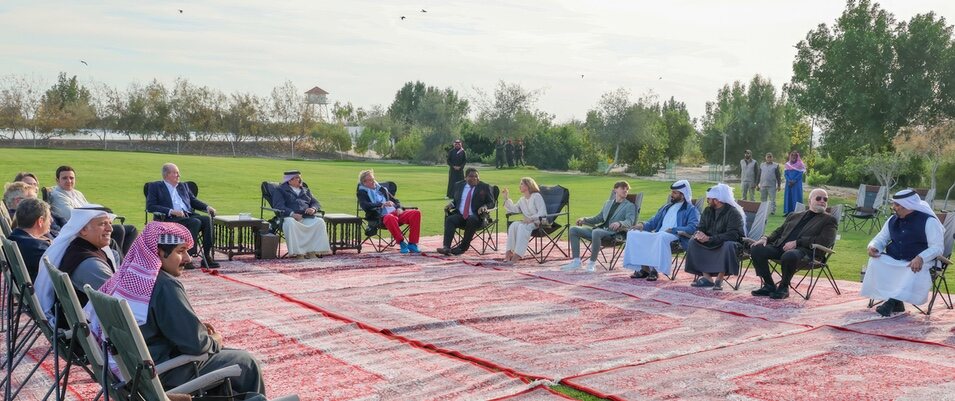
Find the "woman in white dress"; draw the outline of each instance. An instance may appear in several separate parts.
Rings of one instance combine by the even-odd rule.
[[[523,215],[523,220],[512,222],[508,228],[505,261],[511,263],[520,261],[526,251],[532,231],[538,227],[541,217],[547,214],[545,203],[540,193],[539,186],[531,177],[525,177],[521,179],[519,188],[522,195],[516,204],[509,199],[508,188],[503,188],[502,195],[505,199],[504,207],[508,213],[519,213]]]

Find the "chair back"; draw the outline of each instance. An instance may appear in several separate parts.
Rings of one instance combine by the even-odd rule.
[[[705,198],[702,198],[698,199],[692,200],[693,205],[695,206],[700,214],[702,214],[704,208],[705,202]]]
[[[936,213],[936,216],[942,224],[944,229],[943,240],[944,247],[943,254],[947,259],[951,256],[953,248],[953,243],[955,243],[955,212],[948,212],[946,213]]]
[[[0,232],[2,232],[3,237],[9,237],[13,229],[12,224],[12,220],[5,206],[5,205],[0,204],[0,210],[3,210],[0,213]]]
[[[33,283],[25,266],[22,256],[16,243],[6,238],[0,238],[13,280],[20,294],[19,300],[22,302],[29,316],[37,325],[47,340],[51,343],[55,337],[51,323],[46,316],[35,293]]]
[[[640,192],[636,194],[628,194],[627,199],[632,202],[635,206],[634,221],[630,223],[635,224],[639,219],[639,215],[641,210],[644,197],[644,192]]]
[[[860,184],[857,197],[857,207],[869,209],[878,209],[882,207],[885,201],[886,187]]]
[[[77,296],[72,282],[68,274],[61,271],[52,264],[48,258],[44,256],[43,263],[51,279],[56,297],[59,302],[62,312],[61,316],[65,319],[72,331],[73,337],[79,344],[84,352],[87,360],[90,364],[90,369],[100,384],[105,383],[113,384],[116,378],[110,377],[106,380],[102,377],[104,364],[102,351],[95,337],[91,332],[87,316],[80,305],[80,301]]]
[[[920,197],[923,200],[930,204],[932,203],[936,194],[936,189],[932,188],[912,188]]]
[[[263,181],[260,186],[261,195],[260,208],[260,219],[264,219],[264,210],[266,210],[266,204],[268,208],[273,208],[272,201],[272,197],[275,192],[278,188],[278,184],[273,182]]]
[[[752,239],[757,240],[765,233],[765,228],[769,213],[769,202],[755,202],[743,200],[737,200],[737,202],[743,209],[746,216],[746,237]]]
[[[192,193],[194,196],[198,197],[199,195],[199,188],[197,184],[193,181],[186,181],[185,184]]]
[[[569,190],[566,188],[559,185],[554,186],[540,186],[540,193],[544,201],[546,212],[549,215],[545,218],[549,224],[553,225],[556,219],[556,215],[561,213],[565,208],[569,208]]]
[[[84,289],[95,311],[104,332],[112,344],[118,365],[125,366],[125,372],[129,372],[130,376],[126,378],[126,383],[138,383],[137,389],[132,389],[141,394],[149,401],[166,401],[167,399],[155,369],[155,365],[135,318],[126,300],[115,298],[93,289],[87,284]]]
[[[44,202],[49,203],[50,203],[50,199],[53,189],[52,185],[48,187],[41,187],[40,190],[41,198]]]
[[[387,190],[393,197],[397,197],[396,193],[397,191],[397,185],[395,182],[388,181],[384,182],[379,182],[378,184],[383,187],[387,189]],[[356,216],[361,216],[360,212],[362,212],[360,204],[357,197],[360,192],[359,192],[362,185],[359,183],[356,187]]]

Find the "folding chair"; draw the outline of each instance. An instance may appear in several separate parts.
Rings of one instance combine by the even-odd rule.
[[[797,265],[797,272],[801,271],[804,272],[799,281],[794,286],[791,282],[790,288],[806,300],[808,300],[822,277],[825,276],[837,295],[841,295],[841,292],[828,264],[828,259],[835,253],[833,249],[835,244],[833,243],[831,247],[828,247],[823,244],[812,244],[811,248],[812,254],[808,257],[802,259]],[[827,213],[835,217],[837,226],[842,221],[844,210],[844,205],[838,205],[834,207],[827,208]],[[807,288],[804,293],[799,290],[800,285],[808,278],[809,279]],[[774,272],[776,271],[780,261],[776,260],[770,260],[771,265]]]
[[[856,207],[846,206],[846,218],[842,226],[843,231],[847,230],[851,224],[853,230],[857,230],[868,225],[868,233],[871,234],[872,230],[881,227],[883,216],[882,209],[886,201],[886,195],[887,188],[880,186],[876,186],[861,184],[858,191]]]
[[[921,199],[925,201],[931,205],[936,195],[936,188],[914,188],[913,190],[919,195]]]
[[[482,221],[481,225],[476,231],[469,247],[482,256],[486,254],[488,249],[495,251],[498,249],[499,231],[499,200],[500,190],[498,186],[494,184],[491,188],[495,206],[493,209],[488,209],[486,213],[478,216]],[[463,227],[455,230],[455,237],[452,244],[452,248],[458,247],[462,238]],[[449,216],[450,210],[445,209],[445,217]]]
[[[8,237],[12,231],[12,219],[5,205],[0,204],[0,232],[4,237]]]
[[[604,237],[602,241],[599,254],[597,258],[597,263],[603,268],[608,271],[614,270],[618,261],[622,256],[626,242],[627,230],[616,233],[613,237]],[[637,222],[642,205],[643,197],[643,192],[635,194],[628,194],[625,200],[634,204],[636,211],[634,215],[634,220],[630,222],[632,226]],[[591,250],[592,238],[580,238],[581,244],[581,260],[587,258]],[[611,200],[615,195],[611,191]],[[609,255],[607,251],[608,247],[610,250]]]
[[[555,186],[540,186],[540,193],[544,201],[547,213],[541,220],[538,228],[531,232],[531,239],[528,245],[528,252],[539,263],[544,263],[555,249],[568,258],[569,253],[558,245],[559,238],[570,228],[570,219],[569,190],[559,185]],[[514,214],[506,213],[508,227]],[[564,224],[558,223],[563,215]]]
[[[686,255],[686,250],[682,247],[681,242],[676,240],[671,243],[671,251],[673,268],[670,275],[668,277],[671,281],[675,280],[678,273],[685,263]],[[691,202],[701,215],[703,211],[705,202],[705,198],[701,198],[699,199],[692,199]],[[695,233],[688,233],[680,231],[676,235],[689,238]]]
[[[382,233],[389,231],[383,226],[382,216],[374,217],[370,217],[362,210],[356,194],[356,216],[364,214],[364,238],[361,245],[368,243],[376,252],[382,252],[388,248],[396,245],[398,243],[391,237],[385,238]],[[385,181],[378,184],[386,188],[391,195],[396,197],[398,187],[395,182]],[[401,229],[402,235],[407,236],[411,226],[405,226]],[[416,207],[402,204],[402,209],[419,209]]]
[[[746,274],[752,266],[751,260],[750,249],[751,244],[758,240],[763,236],[769,213],[770,202],[754,202],[742,200],[736,201],[744,210],[746,217],[746,235],[743,239],[740,247],[738,251],[738,258],[741,271],[736,280],[735,285],[729,284],[734,290],[738,290]],[[745,267],[742,266],[746,263]]]
[[[83,366],[86,362],[75,357],[73,349],[72,333],[66,330],[58,330],[53,327],[43,311],[34,290],[33,283],[29,276],[16,243],[4,238],[0,238],[13,281],[18,289],[18,308],[9,328],[9,335],[15,335],[7,344],[6,375],[2,386],[11,386],[12,400],[22,390],[45,361],[52,355],[54,359],[54,382],[43,398],[47,399],[55,391],[58,400],[64,395],[70,368],[73,364]],[[50,345],[39,358],[36,364],[20,383],[20,387],[13,390],[12,385],[12,372],[21,362],[40,337],[44,337]],[[21,312],[30,320],[24,322],[23,328],[20,327]],[[61,368],[60,357],[67,361],[66,367]]]

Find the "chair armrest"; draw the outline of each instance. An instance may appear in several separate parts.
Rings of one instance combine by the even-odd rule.
[[[678,231],[678,236],[688,238],[692,238],[692,235],[684,231]]]
[[[505,216],[508,218],[518,215],[522,215],[522,213],[513,213],[508,212]]]
[[[263,206],[262,208],[261,206],[261,210],[266,211],[271,211],[276,213],[280,213],[281,211],[281,210],[269,207],[267,207]]]
[[[241,376],[241,368],[237,364],[207,373],[177,387],[166,391],[172,393],[180,393],[191,394],[203,389],[209,388],[218,384],[227,378],[236,377]]]
[[[119,221],[121,225],[124,224],[125,224],[125,220],[126,220],[125,216],[120,215],[116,215],[114,219]]]
[[[326,213],[324,210],[320,209],[316,209],[315,215],[317,216],[324,217]]]
[[[824,252],[828,254],[835,254],[834,250],[831,249],[826,247],[819,244],[812,244],[811,248],[814,250],[819,250]]]
[[[190,363],[199,362],[203,362],[209,359],[208,354],[204,354],[200,355],[181,355],[166,361],[156,366],[157,374],[162,374],[170,370]]]
[[[945,265],[951,265],[951,260],[941,255],[937,257],[936,260],[944,264]]]
[[[417,210],[420,209],[416,206],[402,206],[401,209],[412,210]]]

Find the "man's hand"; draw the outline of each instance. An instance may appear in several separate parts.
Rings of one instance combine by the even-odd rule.
[[[913,259],[912,259],[908,265],[914,273],[915,273],[919,272],[922,268],[923,264],[923,259],[919,256],[917,256]]]
[[[608,228],[613,231],[617,231],[621,226],[621,223],[619,222],[613,222],[608,225]]]
[[[584,221],[584,219],[582,218],[578,218],[576,221],[576,225],[578,226],[582,226]]]
[[[292,212],[291,217],[297,221],[302,221],[303,217],[303,215],[295,213],[293,213]]]
[[[478,208],[477,213],[479,214],[483,214],[487,212],[488,208],[486,206],[482,206]]]
[[[880,253],[878,249],[875,248],[870,246],[867,251],[869,256],[873,258],[876,258],[880,257]]]
[[[204,325],[210,335],[212,334],[216,334],[217,333],[213,326],[210,324],[205,322],[201,323]]]
[[[215,216],[216,214],[216,209],[211,206],[208,206],[207,209],[207,213],[212,216]]]
[[[710,237],[704,233],[700,231],[698,231],[694,234],[693,238],[699,242],[704,243],[709,241]]]
[[[767,237],[762,237],[751,245],[751,247],[761,246],[765,246],[767,243]]]
[[[306,209],[304,214],[307,215],[315,215],[315,214],[317,211],[317,209],[309,207],[309,208]]]
[[[172,216],[182,218],[180,217],[185,217],[185,213],[183,211],[177,210],[172,210],[168,213]]]
[[[797,245],[795,240],[787,242],[786,242],[783,247],[783,251],[785,252],[796,248],[796,244]]]
[[[636,224],[629,229],[632,231],[642,231],[644,228],[644,223],[638,223]]]
[[[394,207],[394,202],[392,201],[386,201],[381,204],[385,207]]]

